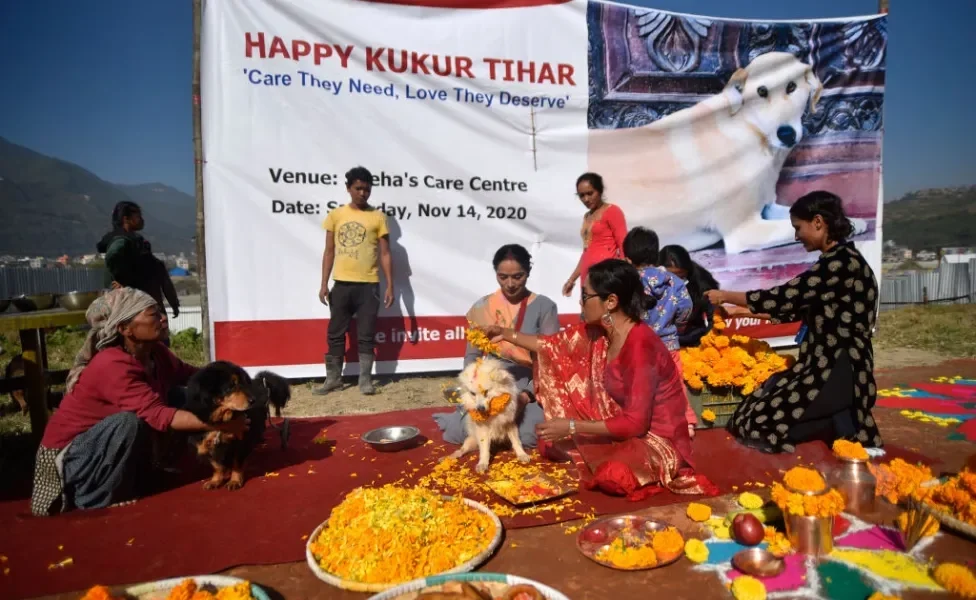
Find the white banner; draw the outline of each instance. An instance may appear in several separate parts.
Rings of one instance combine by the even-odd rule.
[[[370,203],[386,211],[393,257],[395,304],[381,311],[377,331],[378,372],[459,369],[464,349],[464,315],[475,300],[497,288],[490,258],[501,244],[521,243],[534,255],[529,288],[554,300],[568,320],[578,313],[578,298],[563,298],[560,290],[582,254],[580,227],[585,209],[575,196],[575,178],[591,169],[605,176],[608,200],[622,207],[628,223],[657,229],[664,243],[684,244],[728,289],[767,286],[794,275],[815,259],[794,244],[785,209],[807,190],[827,189],[841,195],[850,214],[864,219],[859,231],[878,267],[881,120],[886,32],[885,17],[804,23],[754,23],[698,18],[605,3],[532,0],[502,3],[507,7],[456,9],[351,0],[287,0],[243,2],[209,1],[204,12],[202,91],[209,302],[214,356],[250,367],[272,367],[288,377],[322,376],[329,309],[318,301],[326,214],[348,201],[342,174],[363,165],[376,176]]]

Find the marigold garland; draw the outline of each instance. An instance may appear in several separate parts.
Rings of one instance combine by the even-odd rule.
[[[714,315],[713,328],[702,338],[699,347],[682,349],[681,354],[684,380],[692,390],[700,391],[707,386],[715,388],[735,388],[744,395],[750,395],[774,374],[791,367],[795,361],[792,357],[778,355],[766,342],[740,335],[727,336],[720,333],[726,329],[725,321],[718,315]]]
[[[698,522],[705,522],[711,517],[712,511],[711,507],[704,504],[692,502],[688,506],[686,512],[687,516],[693,521]]]
[[[359,488],[351,492],[330,514],[328,525],[311,545],[312,552],[322,569],[342,579],[367,583],[394,584],[447,571],[473,558],[488,548],[495,533],[495,525],[489,516],[467,505],[459,498],[447,499],[433,491],[417,488],[404,488],[388,485],[381,488]]]
[[[794,467],[784,475],[783,484],[776,482],[771,487],[771,498],[784,514],[788,514],[826,518],[835,516],[843,511],[845,507],[844,497],[835,489],[827,490],[827,486],[821,474],[816,470],[803,467]],[[803,493],[804,492],[813,492],[813,494]]]
[[[512,397],[508,394],[503,394],[489,399],[489,410],[486,415],[477,410],[469,410],[468,413],[472,420],[482,423],[486,422],[490,419],[502,413],[508,405]]]
[[[913,494],[922,483],[932,480],[933,476],[930,468],[924,465],[913,465],[897,457],[888,463],[875,466],[871,463],[868,464],[869,469],[876,479],[876,496],[883,497],[893,504],[897,504]]]
[[[793,467],[784,475],[783,482],[786,486],[798,492],[821,492],[827,487],[826,483],[821,473],[814,469],[803,467]]]
[[[858,442],[852,442],[842,439],[838,439],[833,443],[832,448],[833,454],[839,458],[844,458],[854,460],[868,460],[869,456],[864,447]]]
[[[473,323],[469,323],[469,326],[466,332],[466,339],[474,348],[485,354],[500,356],[500,350],[498,346],[489,339],[483,330]]]
[[[709,551],[708,547],[703,541],[696,539],[690,539],[686,541],[684,549],[685,554],[688,559],[697,564],[701,564],[707,560],[709,556]]]
[[[966,567],[958,564],[950,563],[943,563],[934,569],[933,573],[933,577],[939,585],[948,591],[964,598],[972,599],[976,597],[976,576]]]
[[[738,577],[732,581],[731,590],[733,597],[737,600],[765,600],[766,596],[766,589],[763,583],[759,580],[751,576],[744,575]]]

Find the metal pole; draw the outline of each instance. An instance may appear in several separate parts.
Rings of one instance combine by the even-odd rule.
[[[196,243],[198,276],[200,285],[200,297],[203,353],[206,363],[211,361],[210,328],[206,260],[205,211],[203,181],[203,172],[202,121],[200,91],[200,65],[202,18],[202,0],[192,0],[193,12],[193,65],[192,88],[193,139],[194,145],[196,216]]]

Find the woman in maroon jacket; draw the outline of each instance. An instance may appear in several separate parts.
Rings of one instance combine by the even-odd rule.
[[[189,432],[215,429],[190,413],[167,405],[165,400],[173,386],[184,386],[197,369],[181,361],[161,343],[167,332],[166,317],[155,300],[144,292],[131,288],[120,288],[107,293],[92,304],[86,316],[91,328],[84,345],[77,355],[67,381],[67,393],[46,428],[36,457],[32,510],[35,515],[47,515],[72,508],[100,508],[135,498],[151,470],[151,432],[184,431]],[[242,417],[220,426],[220,430],[236,434],[246,430],[246,420]]]

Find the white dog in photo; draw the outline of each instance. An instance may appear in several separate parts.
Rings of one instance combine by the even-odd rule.
[[[468,411],[467,436],[460,449],[449,456],[456,459],[463,457],[477,448],[480,454],[476,469],[480,474],[489,469],[492,442],[509,441],[519,461],[523,463],[529,462],[530,458],[521,444],[516,419],[518,408],[518,389],[514,378],[507,370],[502,362],[492,358],[483,358],[469,365],[458,376],[461,390],[460,403]]]
[[[801,141],[803,134],[802,118],[806,110],[814,111],[824,88],[812,68],[789,53],[772,52],[761,55],[732,75],[723,92],[643,127],[589,131],[589,169],[605,176],[609,200],[622,206],[629,217],[636,212],[636,221],[654,228],[663,244],[681,244],[691,251],[702,249],[723,240],[727,255],[794,243],[794,233],[789,220],[763,220],[763,207],[776,204],[776,186],[781,170],[791,150]],[[866,230],[866,222],[854,220],[857,234]]]

